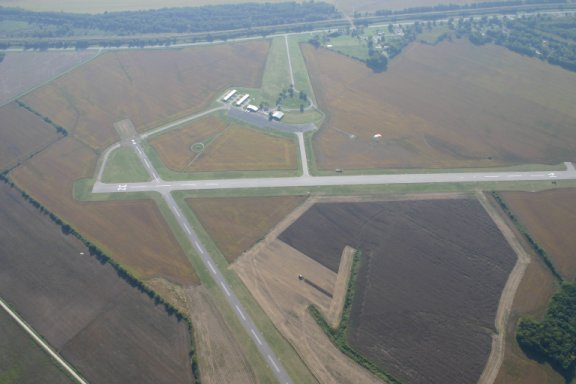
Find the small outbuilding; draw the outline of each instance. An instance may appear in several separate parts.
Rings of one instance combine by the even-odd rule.
[[[274,111],[272,114],[272,118],[278,121],[280,121],[284,116],[284,112],[280,111]]]
[[[251,104],[249,104],[246,108],[247,111],[252,112],[257,112],[259,111],[259,107]]]

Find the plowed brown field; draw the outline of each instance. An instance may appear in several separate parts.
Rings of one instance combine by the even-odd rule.
[[[533,163],[556,164],[576,158],[576,74],[533,59],[529,59],[497,46],[476,47],[464,40],[432,46],[413,44],[391,62],[387,73],[376,74],[360,63],[325,49],[317,49],[305,44],[303,50],[320,108],[328,112],[328,119],[312,140],[318,166],[322,169],[401,168],[434,168],[483,167]],[[377,133],[382,134],[382,140],[376,143],[372,138]]]
[[[59,227],[20,196],[17,191],[2,183],[0,187],[0,222],[4,223],[0,236],[0,295],[58,352],[92,383],[194,383],[189,355],[191,342],[187,324],[166,313],[163,307],[121,279],[111,265],[104,265],[89,255],[87,249],[74,237],[63,235]],[[37,382],[52,382],[47,376]],[[7,378],[2,371],[1,379]]]
[[[286,197],[254,197],[232,198],[199,198],[187,199],[188,203],[198,218],[200,222],[229,262],[232,262],[245,251],[251,248],[257,241],[261,239],[281,220],[305,200],[303,196],[288,196]]]
[[[0,108],[0,120],[1,124],[0,135],[0,170],[6,169],[17,164],[36,152],[58,139],[59,137],[54,128],[30,112],[20,107],[16,103],[12,103]]]
[[[25,97],[24,101],[38,111],[70,131],[93,148],[101,149],[119,140],[113,128],[114,122],[129,118],[140,131],[157,126],[162,122],[203,110],[220,93],[232,85],[254,87],[260,82],[270,42],[265,39],[242,43],[205,46],[181,50],[136,51],[107,53],[88,64]]]
[[[573,233],[576,226],[576,189],[559,189],[535,193],[527,192],[506,192],[502,194],[510,208],[522,224],[551,258],[555,266],[562,276],[570,281],[576,278],[576,256],[573,251],[576,247],[576,238]]]
[[[469,199],[398,201],[359,203],[332,203],[316,204],[278,237],[335,272],[343,246],[350,245],[362,251],[362,262],[348,330],[348,340],[353,347],[404,383],[476,383],[480,377],[491,349],[491,335],[494,331],[494,321],[501,293],[517,257],[490,217],[477,201]]]
[[[277,136],[243,126],[235,122],[227,122],[224,118],[208,117],[194,123],[187,127],[170,132],[153,139],[151,143],[158,153],[162,161],[169,168],[176,171],[197,171],[272,170],[291,170],[297,168],[296,151],[295,141],[285,137]],[[191,146],[198,143],[204,143],[204,149],[199,153],[191,151]]]
[[[115,259],[142,278],[163,277],[179,284],[194,284],[198,282],[189,262],[153,200],[114,201],[110,202],[80,202],[74,199],[72,189],[75,181],[85,177],[90,177],[96,161],[96,155],[92,149],[72,138],[67,138],[54,145],[11,173],[11,177],[19,186]]]

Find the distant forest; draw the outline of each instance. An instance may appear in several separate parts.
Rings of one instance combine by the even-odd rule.
[[[141,34],[208,32],[307,22],[320,21],[341,18],[340,14],[332,4],[313,1],[300,3],[292,2],[270,3],[250,3],[178,8],[167,8],[155,10],[139,11],[113,12],[98,14],[83,14],[56,12],[34,12],[21,9],[0,7],[0,21],[22,22],[30,24],[31,28],[25,28],[11,32],[10,37],[52,38],[78,35],[83,31],[91,34],[95,32],[113,35],[127,36]]]
[[[503,46],[515,52],[528,56],[538,58],[551,64],[560,66],[568,70],[576,71],[576,16],[557,17],[546,15],[536,15],[510,19],[512,18],[485,17],[478,19],[461,19],[456,23],[452,23],[452,28],[456,28],[457,34],[468,35],[471,42],[477,45],[492,43]]]

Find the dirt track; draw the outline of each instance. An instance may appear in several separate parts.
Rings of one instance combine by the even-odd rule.
[[[512,305],[519,285],[530,262],[530,257],[520,243],[513,231],[484,193],[478,191],[477,195],[478,199],[488,213],[517,255],[517,261],[510,275],[502,293],[499,303],[495,321],[496,328],[498,333],[493,336],[492,349],[484,370],[477,384],[492,384],[495,380],[498,374],[504,358],[507,323],[510,316],[510,309]]]

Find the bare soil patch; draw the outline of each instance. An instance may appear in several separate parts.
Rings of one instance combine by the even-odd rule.
[[[555,164],[576,158],[576,110],[572,107],[576,102],[576,76],[572,73],[519,55],[497,46],[476,47],[464,41],[442,43],[434,47],[420,44],[412,45],[391,62],[387,72],[377,75],[362,64],[326,49],[317,49],[305,44],[303,50],[320,108],[328,112],[328,119],[312,140],[317,163],[320,169],[405,168],[440,168],[485,167],[533,163]],[[378,143],[372,139],[377,132],[383,136]]]
[[[550,256],[556,268],[563,277],[572,281],[576,276],[576,257],[573,252],[576,247],[576,238],[573,233],[576,226],[576,206],[574,202],[576,198],[576,189],[559,189],[534,193],[528,192],[506,192],[502,194],[510,208],[525,227],[538,243]]]
[[[172,170],[184,172],[251,170],[288,170],[297,169],[296,148],[295,140],[278,136],[243,126],[235,122],[211,116],[194,123],[187,127],[170,132],[153,139],[151,143],[158,153],[162,161]],[[191,149],[195,144],[200,145],[201,150],[197,152]]]
[[[184,253],[153,200],[142,200],[97,202],[81,202],[73,199],[73,183],[78,179],[90,177],[95,165],[97,156],[92,149],[72,138],[67,138],[58,142],[11,173],[15,183],[112,257],[142,279],[162,277],[178,284],[186,285],[198,283],[198,279]]]
[[[65,383],[73,384],[75,381],[68,377],[57,365],[48,354],[44,352],[22,328],[3,309],[0,313],[0,382],[5,383],[33,384],[43,382],[47,382],[56,384]]]
[[[136,51],[110,52],[25,97],[24,101],[38,111],[70,131],[93,148],[102,149],[118,140],[112,124],[127,118],[131,119],[139,132],[156,127],[164,122],[203,110],[219,94],[232,84],[239,86],[256,87],[260,81],[270,43],[266,39],[240,43],[216,45],[179,50]]]
[[[477,382],[484,368],[490,351],[496,313],[502,290],[515,263],[516,256],[494,223],[479,203],[471,199],[399,201],[356,203],[317,203],[278,237],[333,271],[337,270],[340,253],[346,244],[360,249],[363,253],[349,329],[349,343],[357,350],[403,382],[416,383]]]
[[[0,295],[68,361],[90,382],[123,383],[131,382],[148,383],[194,383],[189,355],[191,343],[186,323],[166,314],[163,307],[122,280],[111,266],[101,264],[88,254],[87,250],[76,238],[64,236],[59,228],[22,198],[16,190],[2,184],[0,188],[0,217],[4,225],[0,237],[1,248]]]
[[[12,52],[8,53],[0,64],[0,106],[14,98],[42,84],[74,67],[95,55],[95,53],[90,51],[73,51],[69,52]],[[6,5],[13,8],[14,4]]]
[[[302,204],[305,198],[301,196],[289,196],[285,197],[253,197],[231,198],[195,198],[186,200],[198,218],[200,222],[225,257],[231,263],[245,251],[249,250],[256,242],[264,238],[273,227],[289,213]]]
[[[51,126],[32,113],[20,107],[15,103],[11,103],[0,108],[0,120],[1,124],[0,135],[0,170],[7,169],[16,165],[30,156],[49,145],[58,139],[59,137],[55,129]]]

